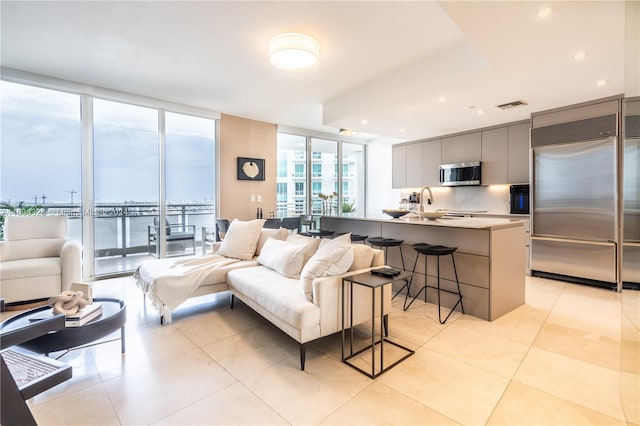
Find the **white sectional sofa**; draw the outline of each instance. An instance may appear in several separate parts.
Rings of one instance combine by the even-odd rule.
[[[299,343],[301,367],[304,371],[307,344],[316,339],[341,331],[342,323],[342,277],[365,272],[384,265],[384,252],[362,244],[350,244],[350,233],[332,240],[320,240],[295,234],[276,233],[272,230],[261,230],[262,222],[254,221],[244,222],[234,221],[221,245],[214,246],[215,258],[245,259],[228,264],[224,283],[207,284],[218,291],[229,290],[231,294],[231,308],[236,297]],[[354,286],[353,309],[353,326],[371,320],[371,289]],[[391,286],[384,286],[383,291],[383,314],[386,326],[391,304]],[[144,271],[137,271],[138,282]],[[346,319],[344,327],[352,327]],[[253,254],[250,260],[245,260],[249,254]],[[147,292],[154,286],[147,285]],[[376,315],[380,315],[378,304]],[[347,299],[345,307],[351,304]],[[264,234],[272,234],[267,239]],[[187,281],[184,285],[191,286]]]
[[[160,313],[161,325],[172,323],[172,312],[189,298],[230,290],[226,280],[227,273],[231,270],[235,269],[258,266],[256,259],[267,239],[271,237],[285,240],[288,234],[288,230],[261,229],[263,221],[237,222],[224,248],[220,242],[214,243],[211,253],[203,257],[156,259],[143,262],[136,270],[133,275],[137,285]]]
[[[277,270],[265,265],[230,271],[227,275],[227,280],[232,296],[232,308],[234,298],[237,297],[254,310],[279,328],[299,343],[301,370],[305,369],[305,358],[307,342],[341,331],[342,323],[342,277],[367,272],[373,268],[384,265],[384,252],[361,244],[349,244],[350,235],[346,234],[342,239],[346,242],[347,250],[355,252],[352,259],[344,272],[334,275],[331,271],[332,261],[318,261],[317,255],[325,248],[334,253],[340,242],[336,240],[321,240],[327,242],[326,247],[321,247],[303,266],[299,278],[295,276],[287,277]],[[353,309],[353,326],[371,320],[371,289],[354,286]],[[383,287],[385,326],[391,305],[391,286]],[[345,327],[351,327],[346,315]],[[347,298],[345,306],[349,308],[350,302]],[[376,303],[376,315],[380,314]],[[324,275],[328,270],[330,275]]]

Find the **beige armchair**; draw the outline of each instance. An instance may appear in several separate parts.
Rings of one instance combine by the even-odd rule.
[[[82,248],[80,242],[66,239],[67,227],[67,219],[63,216],[9,216],[5,218],[4,231],[4,241],[0,241],[0,296],[9,304],[41,300],[57,295],[70,288],[71,283],[81,281]]]

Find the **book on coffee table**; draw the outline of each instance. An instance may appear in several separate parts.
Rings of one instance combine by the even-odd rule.
[[[102,314],[102,305],[99,303],[92,303],[94,304],[87,305],[71,316],[67,316],[65,320],[65,327],[78,327],[83,325]]]

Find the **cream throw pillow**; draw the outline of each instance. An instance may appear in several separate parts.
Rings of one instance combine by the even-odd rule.
[[[289,233],[286,228],[272,229],[267,228],[267,229],[263,228],[261,231],[256,251],[256,255],[259,256],[266,242],[270,237],[275,239],[285,241]]]
[[[304,236],[292,233],[288,235],[288,236],[286,241],[293,244],[300,245],[305,247],[303,265],[305,265],[308,261],[316,252],[321,242],[319,239],[311,237]]]
[[[257,260],[260,264],[269,268],[288,278],[297,277],[300,273],[302,266],[304,255],[304,246],[287,243],[286,241],[279,240],[272,238],[268,238],[264,245],[263,249]]]
[[[222,244],[217,253],[224,256],[244,260],[249,260],[253,258],[256,250],[261,231],[265,221],[264,219],[257,219],[249,221],[241,221],[235,218],[230,225]]]
[[[354,260],[354,250],[350,243],[350,233],[331,240],[323,240],[315,254],[309,260],[303,268],[300,274],[300,280],[302,292],[308,300],[313,301],[313,289],[312,284],[314,279],[319,277],[340,275],[348,271]]]
[[[366,268],[370,267],[374,256],[374,252],[372,248],[364,244],[353,244],[352,247],[354,251],[354,259],[349,271],[355,271]]]

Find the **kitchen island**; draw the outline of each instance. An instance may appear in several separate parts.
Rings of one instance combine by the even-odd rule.
[[[377,236],[405,240],[401,248],[407,270],[412,270],[416,259],[416,253],[410,245],[418,243],[426,243],[457,247],[454,256],[463,299],[465,313],[491,322],[525,303],[525,259],[522,255],[522,248],[525,244],[525,230],[521,221],[497,218],[444,218],[433,220],[422,219],[416,216],[408,215],[399,219],[373,219],[323,216],[320,220],[320,229],[338,232],[349,232],[370,237]],[[440,259],[441,288],[455,290],[455,276],[451,262],[446,259]],[[411,288],[412,296],[423,286],[425,273],[423,257],[417,265]],[[429,258],[427,274],[429,285],[437,285],[436,258]],[[387,264],[397,268],[402,268],[400,253],[396,248],[389,248]],[[450,307],[455,304],[457,297],[445,292],[441,292],[443,306]],[[430,303],[437,303],[437,291],[429,289],[427,298]]]

